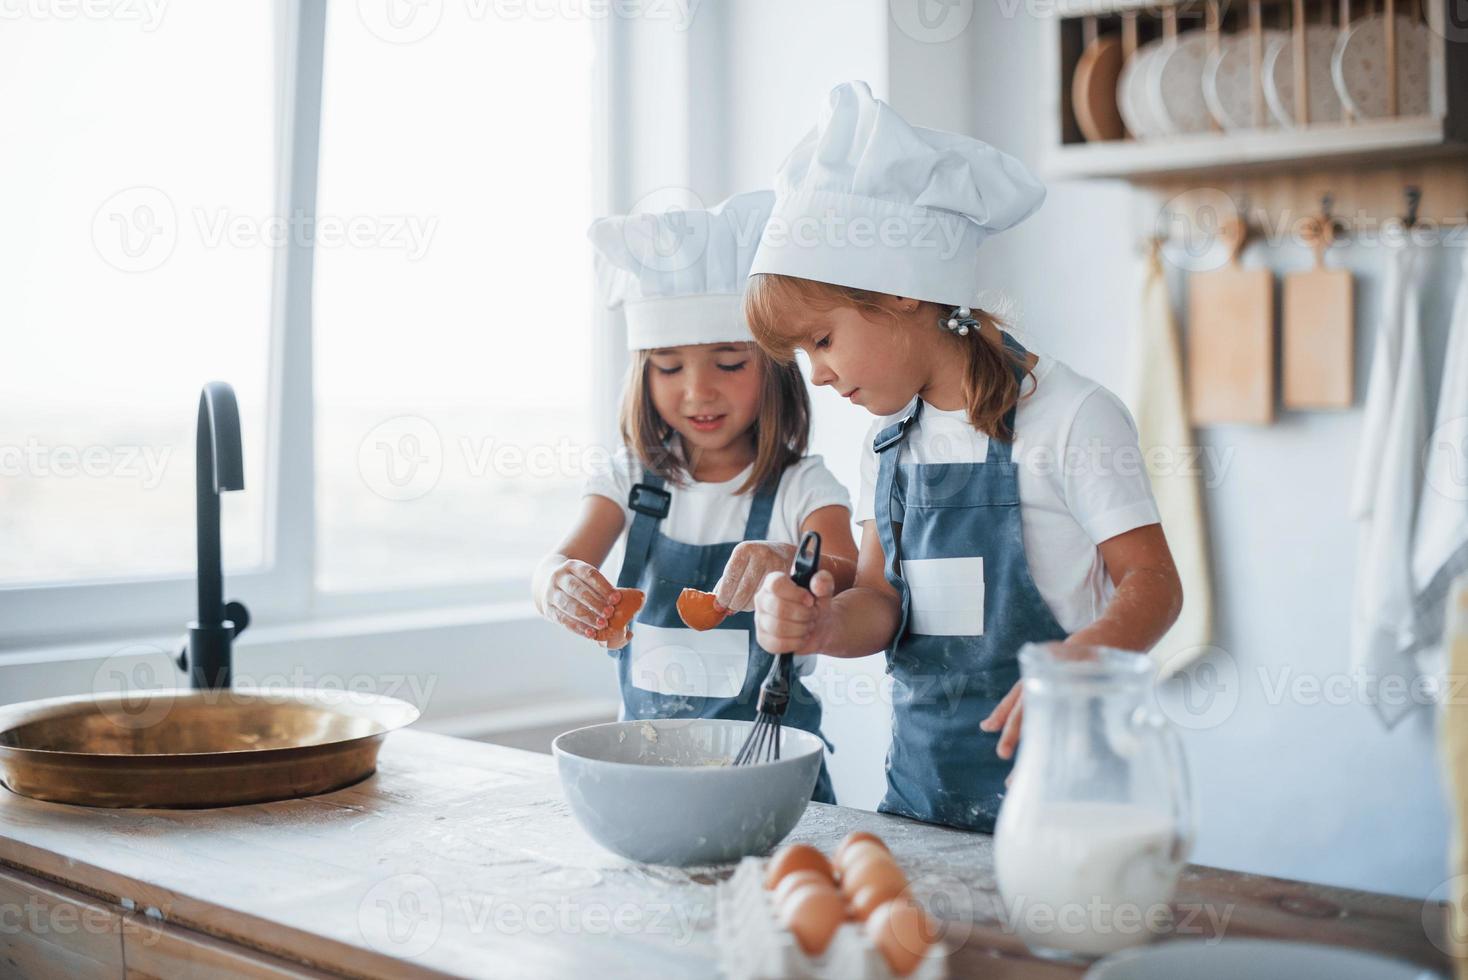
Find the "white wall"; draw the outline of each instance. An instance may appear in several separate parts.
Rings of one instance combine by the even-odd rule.
[[[1217,707],[1184,731],[1200,816],[1195,860],[1234,869],[1424,896],[1445,878],[1446,811],[1437,774],[1430,715],[1423,710],[1388,734],[1363,704],[1311,704],[1308,698],[1270,698],[1281,680],[1344,674],[1355,534],[1345,515],[1345,495],[1361,418],[1358,410],[1342,413],[1289,413],[1264,429],[1216,428],[1202,434],[1203,446],[1234,455],[1207,500],[1216,581],[1217,653],[1193,682],[1214,684]],[[710,132],[727,149],[719,194],[764,184],[792,142],[809,126],[830,84],[861,77],[916,123],[968,131],[1036,165],[1040,144],[1042,22],[1023,13],[1023,5],[951,4],[949,11],[973,17],[959,36],[933,44],[924,40],[950,33],[943,25],[911,31],[888,18],[888,3],[710,1],[727,32],[727,133]],[[1117,181],[1051,182],[1046,206],[1031,221],[985,244],[981,286],[1008,295],[1020,326],[1040,348],[1121,393],[1128,382],[1127,356],[1140,272],[1134,244],[1145,229],[1133,217],[1148,214],[1149,200]],[[883,674],[879,658],[822,665],[835,784],[842,803],[872,808],[881,796],[888,707],[851,678],[873,682]],[[855,492],[858,450],[870,418],[823,391],[817,391],[815,447]],[[1340,249],[1339,258],[1358,274],[1360,389],[1375,318],[1381,250],[1359,245]],[[1459,256],[1438,254],[1427,313],[1429,369],[1439,363]],[[1282,271],[1307,265],[1306,251],[1287,245],[1262,254],[1255,245],[1245,257]],[[1184,308],[1184,276],[1171,270],[1174,306]],[[1167,692],[1175,700],[1184,680]]]

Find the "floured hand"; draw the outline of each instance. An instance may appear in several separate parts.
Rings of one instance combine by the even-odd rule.
[[[619,598],[620,594],[593,565],[569,558],[554,569],[548,578],[541,606],[547,618],[584,637],[591,639],[610,649],[619,649],[630,636],[630,626],[619,636],[604,641],[596,639],[598,631],[605,628]]]
[[[754,610],[755,596],[766,576],[773,572],[787,572],[794,558],[795,546],[788,544],[765,541],[744,541],[736,546],[714,591],[719,607],[732,612],[745,612]]]

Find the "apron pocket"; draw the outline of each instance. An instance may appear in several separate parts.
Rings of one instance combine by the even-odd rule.
[[[981,636],[984,632],[984,558],[970,557],[934,559],[906,559],[901,561],[901,574],[908,587],[910,596],[909,629],[912,633],[926,635]]]
[[[628,680],[636,688],[664,695],[731,698],[741,693],[748,667],[749,647],[749,631],[734,629],[717,629],[701,632],[685,628],[666,628],[638,622],[629,653]]]

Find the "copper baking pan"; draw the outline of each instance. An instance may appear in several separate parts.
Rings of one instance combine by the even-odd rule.
[[[150,690],[54,698],[0,706],[0,782],[16,793],[42,800],[101,807],[201,808],[261,802],[320,794],[355,783],[375,772],[378,750],[387,734],[418,719],[419,709],[393,697],[336,690],[235,688],[224,690]]]

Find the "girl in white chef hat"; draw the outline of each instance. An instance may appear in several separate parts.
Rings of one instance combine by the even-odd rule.
[[[976,308],[979,245],[1037,211],[1045,191],[1019,161],[973,138],[911,126],[859,82],[836,87],[817,125],[786,159],[777,179],[777,202],[753,263],[745,307],[757,341],[780,362],[802,349],[809,356],[812,382],[827,385],[877,417],[864,442],[862,491],[855,518],[864,525],[856,586],[837,595],[829,577],[819,573],[806,593],[780,571],[769,574],[756,600],[757,638],[768,648],[855,658],[886,650],[893,683],[893,730],[882,811],[965,828],[992,832],[1022,720],[1017,652],[1026,642],[1063,641],[1145,651],[1165,633],[1180,609],[1181,589],[1159,521],[1130,416],[1115,395],[1059,362],[1026,350],[998,317]]]
[[[807,391],[798,367],[775,363],[754,344],[743,314],[742,295],[750,264],[775,196],[765,191],[737,195],[714,208],[601,219],[588,232],[597,252],[599,278],[609,306],[624,308],[632,361],[624,392],[620,423],[624,444],[608,470],[589,479],[580,515],[560,546],[538,566],[534,588],[538,608],[547,618],[605,647],[617,659],[623,719],[700,717],[754,720],[759,689],[773,661],[755,640],[752,613],[755,590],[769,571],[789,567],[802,534],[813,529],[822,535],[822,566],[834,590],[849,586],[855,574],[849,495],[817,456],[806,456],[810,410]],[[691,629],[679,613],[678,599],[685,588],[714,593],[722,621],[710,629]],[[783,722],[820,735],[821,705],[803,681],[794,683]],[[644,590],[646,602],[626,630],[607,631],[622,589]],[[615,587],[597,570],[620,538],[626,544]],[[835,802],[824,763],[812,799]]]

